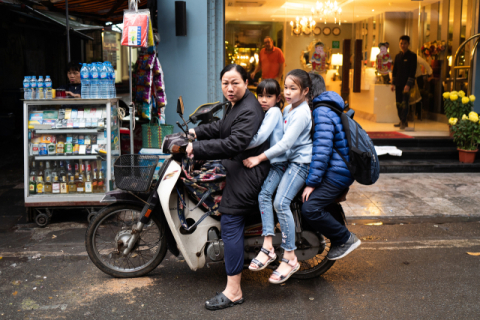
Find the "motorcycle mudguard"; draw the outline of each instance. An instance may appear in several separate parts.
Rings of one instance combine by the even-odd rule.
[[[205,262],[205,246],[208,240],[208,230],[213,227],[220,231],[220,222],[210,217],[206,217],[194,230],[188,233],[184,231],[178,216],[177,205],[178,195],[175,189],[177,184],[179,188],[183,188],[183,183],[178,183],[182,169],[179,163],[174,161],[163,164],[168,166],[163,174],[160,178],[161,180],[157,190],[165,217],[179,250],[182,254],[189,267],[194,271],[204,266]],[[185,197],[186,206],[185,211],[187,221],[196,221],[205,214],[199,207],[190,211],[196,204],[189,197]]]
[[[140,204],[143,206],[145,204],[136,197],[127,191],[116,189],[117,190],[110,191],[106,193],[105,194],[101,201],[103,203],[108,203],[110,204],[115,202],[120,203],[125,203]],[[136,194],[138,197],[145,201],[147,201],[149,194],[150,193],[139,193],[141,194]]]

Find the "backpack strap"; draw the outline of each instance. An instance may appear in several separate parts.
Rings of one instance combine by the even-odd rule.
[[[341,158],[344,162],[349,170],[350,171],[351,171],[350,164],[346,161],[345,157],[341,154],[337,147],[333,146],[333,148]]]

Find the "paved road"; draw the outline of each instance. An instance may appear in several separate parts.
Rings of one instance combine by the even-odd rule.
[[[349,226],[363,241],[363,246],[343,260],[339,261],[322,277],[309,281],[291,280],[282,286],[270,285],[267,281],[269,271],[259,273],[243,272],[244,304],[227,310],[211,312],[204,309],[203,302],[217,291],[222,291],[225,281],[224,267],[218,264],[195,272],[190,271],[186,264],[168,253],[165,261],[147,277],[132,279],[114,279],[102,273],[86,257],[83,242],[85,223],[54,223],[43,229],[28,229],[0,233],[0,319],[120,319],[287,319],[291,318],[318,319],[477,319],[480,312],[480,256],[471,256],[466,252],[480,252],[480,223],[476,221],[437,224],[433,219],[419,223],[372,226],[357,224]]]

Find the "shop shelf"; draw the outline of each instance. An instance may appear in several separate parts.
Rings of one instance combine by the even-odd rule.
[[[58,156],[37,156],[39,155],[35,156],[35,160],[83,160],[96,159],[100,156],[98,155],[84,155]]]
[[[41,129],[35,130],[37,134],[62,134],[75,133],[73,134],[82,133],[95,133],[102,132],[106,129],[88,129],[81,128],[77,129]]]
[[[100,202],[104,196],[104,193],[76,194],[62,194],[58,194],[38,195],[28,195],[25,199],[25,203],[51,203],[58,202],[68,204],[68,202],[76,203],[81,202]]]

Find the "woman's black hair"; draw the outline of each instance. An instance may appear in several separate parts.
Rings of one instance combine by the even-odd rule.
[[[234,69],[240,74],[244,82],[246,82],[248,78],[248,75],[246,71],[242,66],[235,64],[229,64],[221,71],[220,75],[220,79],[221,81],[225,73]]]
[[[306,97],[307,99],[310,103],[310,107],[312,110],[312,82],[310,77],[308,73],[305,71],[301,69],[296,69],[289,71],[285,78],[292,77],[293,82],[297,84],[300,87],[301,91],[302,91],[308,88],[310,90],[309,91]]]
[[[275,97],[282,96],[281,91],[281,89],[279,83],[274,79],[263,79],[257,87],[256,91],[257,95],[261,95],[266,94],[274,95]],[[284,102],[282,97],[278,103],[275,105],[281,109],[283,109]]]
[[[312,91],[311,97],[314,98],[326,91],[326,86],[324,80],[322,76],[312,71],[309,74],[312,84],[311,92]]]
[[[72,61],[67,64],[67,69],[66,67],[67,74],[70,71],[80,71],[82,64],[76,61]]]

